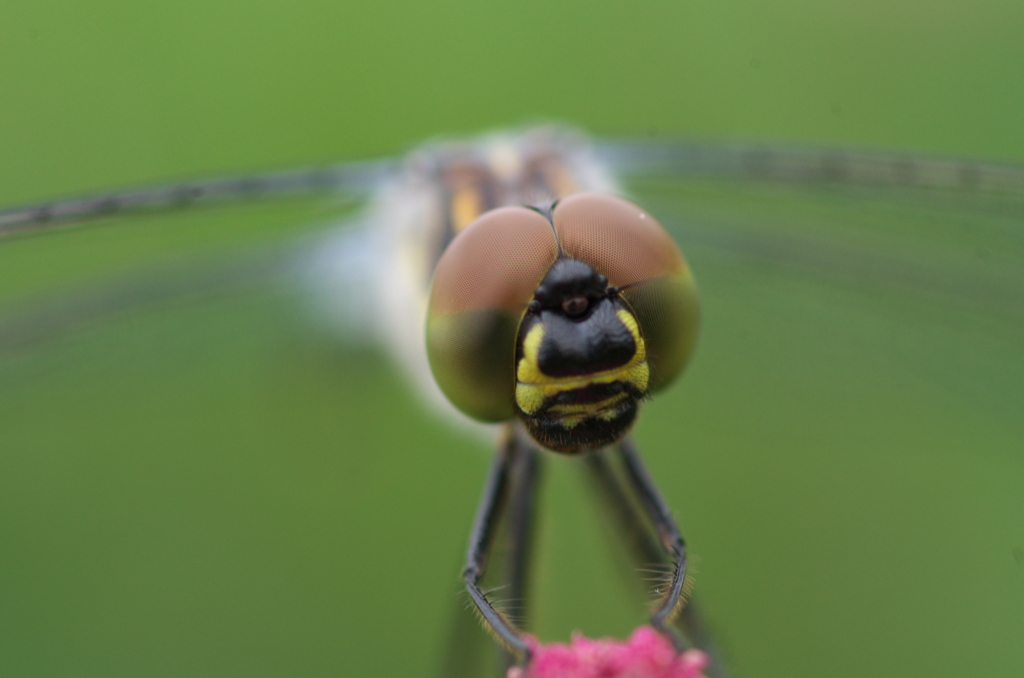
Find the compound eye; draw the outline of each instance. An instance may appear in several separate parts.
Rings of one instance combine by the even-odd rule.
[[[585,262],[607,277],[611,290],[628,304],[638,323],[645,343],[650,369],[650,388],[656,390],[669,383],[683,369],[693,350],[699,318],[699,306],[693,279],[685,260],[671,237],[656,220],[639,207],[621,199],[605,195],[581,193],[562,199],[553,210],[552,218],[562,249],[566,256]]]
[[[563,300],[561,306],[564,313],[571,318],[576,318],[585,314],[589,307],[589,301],[585,295],[573,295]]]
[[[526,208],[508,207],[489,211],[472,222],[452,240],[437,264],[431,289],[427,318],[427,353],[432,373],[443,393],[456,407],[469,416],[482,421],[500,421],[512,417],[515,385],[514,365],[515,346],[519,323],[537,287],[559,254],[551,224],[538,212]]]
[[[562,249],[566,255],[585,262],[607,277],[609,285],[621,287],[687,269],[686,262],[672,238],[656,220],[639,207],[619,198],[599,194],[581,193],[562,199],[553,210],[553,221]]]

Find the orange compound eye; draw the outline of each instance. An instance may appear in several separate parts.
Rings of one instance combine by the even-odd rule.
[[[558,249],[551,223],[538,212],[523,207],[506,207],[487,212],[461,231],[450,244],[438,262],[430,294],[426,333],[428,359],[436,381],[447,398],[465,414],[479,420],[493,422],[512,418],[514,411],[515,374],[514,369],[516,342],[520,322],[537,286],[558,257]]]
[[[699,303],[693,278],[685,260],[672,238],[656,220],[640,208],[622,199],[598,194],[576,194],[561,200],[554,209],[552,217],[558,239],[564,254],[588,264],[607,277],[610,285],[621,289],[620,295],[632,308],[645,342],[650,370],[650,389],[656,390],[670,383],[684,368],[695,346],[699,317]]]

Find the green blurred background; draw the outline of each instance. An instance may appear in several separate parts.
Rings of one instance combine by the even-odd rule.
[[[324,225],[346,209],[312,200],[128,219],[0,242],[0,676],[434,675],[456,597],[461,554],[487,461],[485,445],[432,417],[380,351],[341,342],[318,326],[290,294],[251,288],[172,294],[135,312],[108,312],[140,287],[200,274]],[[695,180],[637,185],[637,196],[678,235],[704,291],[705,323],[697,359],[681,384],[646,408],[636,436],[698,559],[696,585],[736,677],[1019,675],[1024,668],[1024,355],[1024,238],[1020,200],[895,190],[846,190]],[[142,182],[399,153],[423,138],[558,118],[597,133],[821,142],[1024,161],[1024,5],[1004,2],[788,2],[503,4],[174,2],[9,2],[0,7],[0,205]],[[623,636],[644,617],[623,586],[567,460],[555,460],[548,478],[537,577],[537,630],[545,639],[565,639],[572,630]],[[89,321],[60,325],[83,307],[104,309]]]

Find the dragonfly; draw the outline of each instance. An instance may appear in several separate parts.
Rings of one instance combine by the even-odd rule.
[[[614,366],[634,365],[644,339],[672,365],[650,364],[650,377],[667,383],[686,363],[695,341],[696,299],[688,269],[654,216],[665,222],[684,246],[791,266],[837,278],[869,276],[882,285],[894,282],[924,294],[944,294],[967,306],[997,307],[997,315],[1013,323],[1022,298],[1015,266],[1019,233],[1005,232],[1005,224],[1019,223],[1024,171],[962,160],[924,159],[904,154],[635,140],[597,140],[561,128],[540,128],[464,142],[433,142],[398,160],[350,163],[253,176],[217,178],[13,208],[0,212],[0,230],[14,247],[39,239],[66,236],[66,228],[90,220],[114,221],[127,213],[144,214],[251,202],[259,205],[317,195],[367,207],[344,228],[324,227],[260,249],[149,273],[137,272],[48,304],[10,305],[0,326],[0,344],[9,355],[30,353],[37,344],[135,308],[149,308],[181,299],[272,284],[299,290],[318,322],[383,341],[433,407],[459,425],[500,440],[472,530],[463,576],[471,599],[488,626],[511,652],[504,663],[529,658],[517,619],[525,620],[536,490],[544,448],[580,455],[601,502],[639,566],[664,565],[650,622],[682,646],[710,644],[694,605],[683,605],[687,554],[678,528],[627,434],[648,381],[630,393],[628,378],[615,379],[615,394],[573,379],[573,402],[544,402],[545,412],[562,407],[562,417],[538,420],[512,373],[513,363],[486,353],[492,345],[524,365],[538,361],[526,342],[529,327],[544,327],[541,317],[591,318],[590,304],[627,312],[642,305],[634,286],[666,272],[647,262],[632,280],[601,279],[593,257],[571,281],[548,279],[554,261],[585,259],[583,254],[565,257],[558,230],[563,208],[613,212],[654,225],[655,244],[646,244],[648,254],[669,253],[673,275],[686,280],[658,309],[624,324],[634,349]],[[822,234],[794,229],[806,215],[763,229],[738,207],[706,206],[731,181],[756,191],[775,186],[848,200],[870,198],[882,204],[967,207],[1003,227],[1008,260],[980,267],[944,252],[942,270],[871,249],[871,238],[884,237],[865,228],[822,243]],[[452,308],[494,312],[508,291],[487,292],[496,280],[524,279],[511,307],[512,324],[496,342],[493,322],[474,353],[464,348],[474,326],[451,325]],[[481,232],[484,250],[508,233],[512,244],[487,253],[486,266],[466,272],[467,262],[478,261],[468,237]],[[652,206],[641,208],[609,195],[625,195],[625,178],[652,194]],[[555,235],[536,253],[515,239],[528,229]],[[673,196],[676,185],[696,186],[689,204]],[[572,289],[550,298],[541,293],[542,282]],[[468,423],[465,414],[476,420],[515,422],[499,429]],[[490,561],[500,531],[504,544],[501,563]],[[621,257],[630,244],[615,243],[603,256]],[[501,580],[490,592],[481,586],[485,574]],[[515,610],[501,608],[490,593],[514,602]],[[452,302],[483,293],[485,303]],[[771,223],[782,210],[773,205],[764,221]],[[444,280],[473,281],[458,288]],[[628,407],[607,401],[627,397]],[[616,230],[597,238],[614,239]]]

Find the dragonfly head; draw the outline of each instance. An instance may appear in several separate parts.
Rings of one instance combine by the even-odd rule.
[[[611,444],[626,434],[635,420],[641,399],[671,382],[681,372],[694,348],[699,312],[696,291],[688,266],[672,239],[652,217],[625,200],[597,194],[575,194],[546,209],[506,207],[484,213],[455,237],[439,260],[432,285],[427,322],[427,352],[433,375],[447,398],[464,413],[479,420],[496,422],[518,417],[540,446],[570,454]]]

